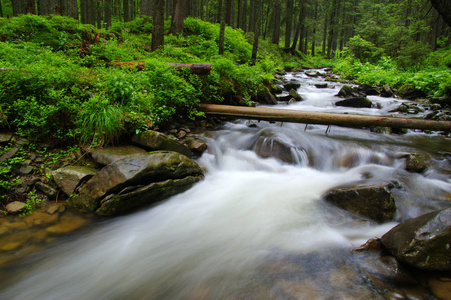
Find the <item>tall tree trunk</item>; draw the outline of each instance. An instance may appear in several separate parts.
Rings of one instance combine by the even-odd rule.
[[[141,0],[141,15],[146,16],[152,16],[153,1],[151,0]]]
[[[301,3],[305,0],[300,0],[300,8],[298,22],[296,27],[296,31],[294,37],[291,47],[288,49],[290,53],[294,54],[295,52],[298,41],[301,34],[302,25],[303,21],[303,3]]]
[[[256,25],[255,23],[254,38],[253,47],[251,60],[251,64],[254,66],[257,58],[258,46],[258,41],[260,33],[261,21],[261,16],[262,4],[261,0],[255,0],[254,3],[255,3],[254,10],[254,18]]]
[[[271,42],[274,44],[278,45],[279,44],[280,36],[280,29],[281,9],[281,5],[280,0],[276,0],[274,1],[273,20],[273,33]]]
[[[219,0],[218,5],[218,7],[220,15],[220,25],[219,42],[219,46],[218,44],[219,50],[219,55],[223,55],[224,53],[224,47],[226,19],[226,9],[227,5],[225,2],[230,0]]]
[[[291,38],[292,31],[293,15],[293,0],[287,0],[286,16],[286,20],[285,39],[285,48],[290,48]]]
[[[38,3],[38,14],[41,15],[47,15],[54,14],[55,12],[56,2],[52,0],[38,0],[37,5]]]
[[[225,1],[226,6],[225,8],[226,12],[225,17],[225,22],[228,26],[232,27],[232,8],[233,0],[222,0]]]
[[[246,32],[247,26],[247,22],[248,0],[242,0],[242,6],[241,19],[241,23],[240,28],[244,31]]]
[[[325,16],[324,27],[323,31],[323,35],[322,52],[324,56],[326,53],[326,49],[327,33],[328,15],[328,13],[326,9]]]
[[[327,57],[330,58],[331,58],[332,51],[334,47],[333,47],[336,28],[335,29],[336,15],[336,8],[337,0],[332,0],[331,13],[329,27],[328,41],[327,50]]]
[[[442,17],[446,24],[450,27],[451,27],[451,1],[449,0],[431,0],[431,3],[433,6],[438,12]]]
[[[163,0],[153,0],[154,4],[153,6],[154,10],[153,15],[152,38],[151,45],[151,49],[152,51],[156,50],[161,47],[164,47],[164,15],[165,1]]]
[[[90,0],[88,1],[87,12],[87,23],[89,24],[96,25],[96,17],[97,19],[96,9],[95,0]]]
[[[79,20],[79,18],[78,5],[77,0],[67,0],[67,16],[68,16],[77,20]]]
[[[316,34],[316,27],[314,24],[313,28],[312,37],[311,52],[311,56],[315,56],[315,52]],[[314,16],[314,23],[316,24],[320,23],[318,21],[318,2],[315,3]]]
[[[173,16],[171,24],[171,31],[169,31],[173,34],[179,34],[183,32],[184,13],[185,1],[187,0],[176,0]]]
[[[130,20],[130,9],[129,0],[123,0],[123,18],[124,22],[129,22]]]
[[[0,18],[3,18],[3,11],[1,1],[0,2]]]
[[[97,13],[96,17],[97,21],[97,28],[100,29],[102,28],[102,12],[101,7],[102,1],[98,0],[96,2],[97,5],[96,10],[97,8]]]
[[[104,23],[105,21],[106,28],[110,28],[112,24],[112,17],[111,12],[112,4],[112,0],[104,0]]]

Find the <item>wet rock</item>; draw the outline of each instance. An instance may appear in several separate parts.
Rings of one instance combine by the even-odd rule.
[[[106,215],[108,216],[121,214],[150,204],[158,202],[188,190],[191,186],[201,179],[197,176],[190,176],[180,179],[170,179],[165,181],[152,183],[147,185],[136,188],[125,189],[117,194],[111,194],[102,200],[100,208],[96,210],[96,213],[100,215]]]
[[[422,91],[418,89],[415,88],[415,85],[411,85],[407,84],[402,86],[397,90],[397,92],[399,97],[404,99],[413,100],[426,97],[426,94]]]
[[[283,84],[285,90],[290,91],[292,89],[297,90],[301,85],[300,83],[291,81]]]
[[[2,162],[14,157],[17,153],[19,150],[20,149],[15,147],[9,150],[4,154],[0,157],[0,162]]]
[[[56,170],[51,173],[53,177],[54,181],[61,190],[68,196],[74,193],[76,188],[82,181],[90,178],[95,175],[98,171],[92,168],[83,166],[70,166],[62,168]]]
[[[394,93],[392,89],[389,85],[384,85],[381,90],[380,95],[382,97],[387,97],[385,98],[392,97],[394,96]]]
[[[416,218],[405,221],[392,229],[381,238],[381,242],[388,251],[399,260],[414,267],[427,270],[444,271],[451,271],[451,208],[447,209],[426,214]]]
[[[94,161],[102,165],[107,165],[112,163],[118,160],[126,157],[131,155],[138,154],[147,153],[144,149],[136,147],[137,146],[126,145],[128,146],[109,147],[98,149],[92,151],[91,155]]]
[[[430,161],[430,156],[425,154],[408,154],[400,158],[405,158],[406,160],[406,165],[405,169],[410,172],[417,173],[421,173],[427,169],[429,161]]]
[[[180,130],[177,134],[177,138],[180,139],[182,139],[186,137],[187,136],[187,132],[184,130]]]
[[[91,211],[95,211],[99,210],[102,214],[108,214],[108,212],[100,206],[107,205],[113,207],[112,202],[125,201],[129,201],[128,205],[120,203],[115,206],[114,214],[120,213],[117,208],[127,211],[139,205],[144,205],[140,200],[145,199],[149,204],[154,202],[152,197],[156,197],[154,189],[159,189],[162,193],[166,193],[165,189],[170,189],[169,183],[164,187],[157,185],[150,186],[154,183],[160,183],[170,179],[185,179],[192,176],[198,181],[203,177],[203,171],[196,163],[187,157],[176,152],[164,151],[155,151],[155,152],[144,154],[138,154],[119,160],[103,168],[86,183],[80,190],[80,194],[67,200],[68,205]],[[135,200],[123,195],[136,190],[140,197],[136,206],[133,202]],[[192,178],[183,182],[187,185],[194,183]],[[174,183],[174,185],[182,185],[182,183]],[[146,192],[150,196],[146,198]]]
[[[412,114],[417,114],[424,111],[417,103],[403,103],[396,108],[390,111],[391,112],[396,112]]]
[[[425,118],[426,119],[436,120],[441,121],[451,121],[451,109],[444,108],[440,110],[435,110],[429,113],[428,114]]]
[[[283,91],[283,87],[274,85],[273,84],[270,88],[271,93],[276,94],[281,94]]]
[[[370,108],[372,107],[372,103],[368,98],[364,97],[353,97],[355,98],[350,98],[336,102],[335,105],[338,106],[348,107],[365,108]]]
[[[5,208],[8,213],[13,214],[19,213],[22,210],[26,207],[26,203],[18,201],[15,201],[8,204],[7,204]]]
[[[388,183],[387,185],[373,186],[345,186],[336,188],[328,192],[324,196],[325,200],[341,208],[359,215],[361,215],[378,222],[384,222],[392,220],[394,218],[396,210],[394,199],[390,191],[391,186]]]
[[[293,152],[296,147],[294,143],[290,143],[290,141],[285,140],[273,133],[265,131],[264,130],[250,147],[250,149],[256,152],[260,157],[267,158],[271,157],[276,158],[282,161],[291,164],[297,163],[296,162],[293,156]]]
[[[40,190],[40,191],[46,195],[51,199],[54,199],[57,193],[57,190],[54,188],[44,183],[40,182],[36,182],[35,187]]]
[[[361,84],[360,86],[359,84],[358,90],[362,92],[366,95],[368,96],[371,95],[379,95],[380,93],[380,92],[377,88],[372,86],[373,85],[367,84]]]
[[[292,99],[294,98],[290,95],[284,95],[286,96],[281,96],[277,97],[277,100],[283,102],[287,102],[291,100]]]
[[[148,150],[164,150],[177,152],[184,155],[188,157],[192,157],[192,153],[190,149],[181,143],[170,138],[166,135],[156,131],[149,130],[144,132],[143,132],[132,137],[132,142],[143,147]]]
[[[208,146],[207,143],[199,139],[191,138],[187,138],[185,141],[191,151],[199,153],[202,153],[207,150]]]
[[[32,172],[34,168],[33,167],[28,165],[29,166],[22,166],[19,170],[20,173],[24,175],[30,174]]]
[[[446,106],[451,106],[451,97],[450,95],[446,95],[439,98],[432,98],[431,97],[430,102],[433,103],[440,105],[443,109]]]
[[[323,83],[319,84],[315,84],[315,87],[319,89],[323,89],[328,87],[328,84],[326,83]]]
[[[350,86],[346,85],[344,85],[340,90],[338,94],[338,97],[345,98],[365,98],[366,96],[365,94]]]
[[[309,77],[315,78],[320,76],[319,75],[318,72],[312,71],[306,71],[305,74]]]
[[[0,145],[2,146],[6,145],[11,141],[13,134],[10,132],[0,132]]]
[[[266,105],[273,105],[277,104],[277,100],[275,96],[267,89],[258,92],[256,97],[255,100],[257,102]]]
[[[290,89],[289,91],[289,95],[294,99],[297,101],[302,101],[304,100],[301,95],[294,90],[295,89]]]

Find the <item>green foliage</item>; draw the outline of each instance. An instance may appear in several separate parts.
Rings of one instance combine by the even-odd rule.
[[[123,110],[119,107],[114,105],[110,105],[110,103],[103,95],[95,95],[83,104],[79,113],[79,127],[81,131],[81,142],[86,143],[101,145],[111,144],[118,141],[122,133],[124,114]]]
[[[377,47],[372,43],[363,39],[358,35],[356,35],[350,39],[347,43],[348,50],[347,48],[348,53],[357,59],[363,62],[377,62],[380,58],[382,54],[383,50]]]
[[[36,190],[33,190],[29,192],[27,196],[27,201],[25,206],[20,214],[21,217],[31,214],[32,212],[36,210],[36,207],[42,200],[36,196]]]

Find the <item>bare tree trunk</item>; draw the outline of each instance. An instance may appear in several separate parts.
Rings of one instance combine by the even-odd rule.
[[[219,42],[219,46],[218,44],[219,50],[219,55],[223,55],[224,53],[224,47],[226,19],[226,9],[227,4],[225,4],[226,0],[219,0],[218,5],[218,7],[220,15],[220,25]]]
[[[67,16],[68,16],[77,20],[79,19],[78,5],[77,0],[67,0]]]
[[[97,28],[100,29],[102,28],[102,17],[101,2],[103,2],[99,0],[95,1],[97,2],[97,8],[96,6],[97,12]]]
[[[151,0],[141,0],[141,15],[146,16],[152,16],[153,1]]]
[[[315,56],[315,52],[316,34],[316,27],[314,24],[313,29],[312,37],[311,54],[313,56]],[[315,23],[318,23],[318,2],[315,3],[314,17]]]
[[[123,0],[123,18],[124,22],[129,22],[130,20],[130,11],[129,0]]]
[[[226,3],[226,9],[225,22],[228,26],[232,27],[232,8],[233,0],[224,0]]]
[[[324,25],[323,35],[322,52],[324,56],[326,53],[326,46],[327,34],[328,14],[326,9]]]
[[[274,4],[273,17],[273,31],[271,43],[278,45],[279,44],[280,36],[280,29],[281,9],[281,5],[280,0],[275,0]]]
[[[171,33],[174,34],[179,34],[183,32],[184,13],[185,1],[187,0],[176,0],[173,16],[171,24]]]
[[[261,21],[261,16],[262,4],[261,0],[255,0],[254,15],[255,13],[254,20],[256,21],[254,33],[254,38],[251,62],[252,65],[256,65],[255,64],[257,58],[258,46],[258,41],[260,33]]]
[[[161,47],[161,48],[164,47],[164,15],[165,1],[163,0],[154,0],[154,5],[153,22],[152,33],[151,50],[154,51]]]
[[[3,18],[3,11],[1,1],[0,2],[0,18]]]
[[[104,5],[104,21],[107,28],[111,27],[112,23],[112,13],[111,15],[112,9],[112,0],[105,0]]]
[[[292,31],[293,15],[293,0],[287,0],[286,16],[286,20],[285,39],[285,48],[290,48],[291,38]]]
[[[431,0],[431,3],[433,6],[439,13],[443,18],[443,19],[448,26],[451,27],[451,1],[449,0]]]

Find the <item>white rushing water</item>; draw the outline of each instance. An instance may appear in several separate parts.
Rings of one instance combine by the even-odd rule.
[[[408,181],[413,188],[422,182],[421,190],[451,191],[451,183],[442,180],[426,178],[420,175],[411,176],[401,169],[401,161],[393,158],[399,149],[398,144],[388,149],[375,144],[373,149],[365,145],[376,138],[367,132],[354,134],[367,140],[348,141],[324,135],[324,128],[303,132],[303,125],[272,125],[262,122],[254,129],[243,123],[231,124],[208,139],[209,150],[197,161],[208,170],[205,179],[186,192],[176,196],[152,208],[110,221],[74,240],[55,247],[41,255],[36,263],[11,280],[0,294],[0,299],[46,299],[235,299],[234,295],[241,299],[264,299],[251,293],[258,288],[263,266],[275,256],[295,254],[302,255],[330,249],[345,249],[345,257],[337,251],[337,258],[346,261],[349,250],[376,236],[381,236],[397,223],[378,224],[365,221],[325,203],[320,197],[329,189],[343,184],[361,181],[370,172],[382,181],[394,179]],[[290,165],[273,158],[263,159],[250,149],[253,142],[261,134],[269,131],[293,143],[298,159],[297,164]],[[353,164],[349,166],[339,162],[349,155],[353,156]],[[276,299],[277,295],[266,294],[269,299]],[[318,268],[325,262],[317,261]]]

